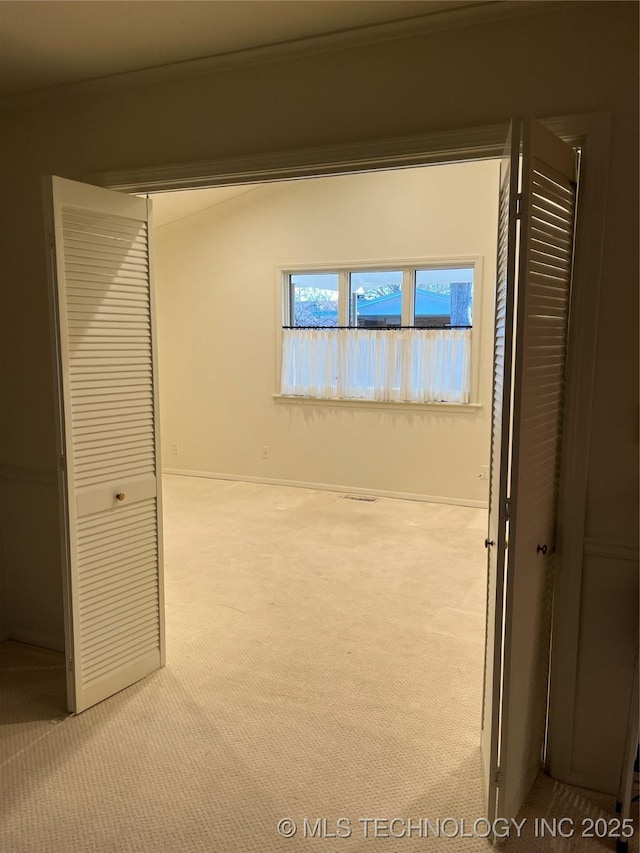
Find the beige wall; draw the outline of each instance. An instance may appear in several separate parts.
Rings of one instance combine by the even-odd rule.
[[[488,483],[478,476],[489,460],[493,302],[497,221],[498,161],[472,163],[268,184],[155,231],[163,467],[167,469],[235,475],[419,496],[474,505],[486,503]],[[298,265],[368,263],[479,255],[481,273],[476,281],[477,333],[481,339],[478,391],[482,409],[464,413],[297,405],[275,402],[277,326],[282,323],[277,268]],[[260,458],[264,445],[270,448],[270,460]],[[172,453],[172,444],[179,443],[179,456]]]
[[[29,497],[29,477],[46,481],[56,466],[52,385],[40,177],[51,172],[75,179],[93,171],[250,154],[328,144],[363,141],[505,121],[512,114],[554,115],[595,111],[609,112],[612,131],[607,194],[600,202],[606,215],[593,408],[590,451],[583,461],[588,471],[587,536],[602,550],[624,547],[637,554],[638,388],[638,203],[638,8],[636,3],[556,3],[531,16],[276,62],[103,94],[82,93],[4,114],[0,184],[2,188],[1,254],[2,292],[2,431],[0,443],[3,500],[12,502],[13,513],[2,517],[2,542],[6,590],[4,634],[34,635],[45,612],[50,630],[61,638],[59,543],[47,532],[55,527],[57,504],[55,488],[35,484],[32,488],[49,489],[47,498],[36,503]],[[624,642],[610,636],[608,625],[617,612],[631,613],[630,625],[637,619],[636,568],[633,559],[613,600],[592,597],[607,582],[607,558],[593,563],[600,582],[584,587],[579,618],[572,629],[579,640],[579,706],[570,733],[576,763],[588,768],[587,782],[613,791],[620,765],[622,734],[612,707],[623,708],[629,697],[628,651],[636,632],[625,632]],[[610,660],[625,661],[611,692],[601,690]],[[610,745],[595,766],[579,759],[605,740]],[[38,583],[23,583],[23,566],[38,576]],[[8,472],[27,483],[19,493],[7,477]],[[597,657],[588,653],[595,645],[602,651]]]

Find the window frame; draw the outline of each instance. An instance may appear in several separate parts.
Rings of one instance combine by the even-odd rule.
[[[484,300],[483,255],[469,254],[395,259],[343,261],[328,263],[281,263],[275,268],[276,288],[276,314],[274,400],[280,403],[298,405],[324,405],[355,408],[406,409],[424,411],[461,412],[474,413],[482,408],[479,396],[479,382],[481,355],[482,307]],[[349,273],[356,271],[402,271],[403,277],[402,294],[402,325],[412,325],[415,297],[414,276],[415,270],[442,269],[454,269],[464,266],[473,268],[473,290],[471,344],[471,378],[470,399],[468,403],[387,401],[361,400],[282,395],[280,389],[282,362],[282,335],[283,327],[295,325],[291,322],[290,276],[295,274],[336,273],[338,277],[338,326],[349,326]]]

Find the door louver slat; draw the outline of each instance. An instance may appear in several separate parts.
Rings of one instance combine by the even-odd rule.
[[[112,217],[105,213],[95,217],[90,211],[72,210],[67,208],[63,213],[62,219],[66,230],[73,231],[77,230],[84,231],[103,237],[114,235],[118,238],[126,239],[128,245],[136,240],[146,247],[146,235],[137,222],[128,220],[122,217]]]
[[[94,614],[98,614],[109,622],[112,614],[117,616],[124,611],[125,606],[136,605],[145,606],[149,605],[148,590],[157,588],[157,579],[152,568],[145,571],[121,577],[118,582],[110,583],[102,587],[87,588],[83,590],[84,603],[81,612],[81,617],[90,617]],[[105,607],[103,598],[106,592],[110,596],[117,596],[110,607]],[[91,624],[91,630],[97,629],[100,623],[94,620]],[[88,630],[84,635],[86,641],[89,636]]]
[[[159,642],[157,632],[150,631],[141,637],[131,638],[124,652],[121,648],[111,649],[110,654],[111,660],[107,662],[99,661],[91,665],[87,665],[83,671],[83,678],[88,688],[95,688],[96,683],[105,679],[114,668],[114,662],[118,670],[133,669],[136,664],[143,666],[148,658],[148,649]]]
[[[78,545],[82,545],[85,542],[96,542],[104,538],[108,538],[129,528],[139,529],[140,524],[148,521],[155,524],[155,516],[152,508],[142,507],[135,513],[131,512],[124,518],[119,518],[108,525],[104,524],[103,520],[99,519],[94,519],[90,516],[85,516],[86,521],[83,527],[83,532],[77,536]]]
[[[136,451],[141,447],[148,447],[150,436],[142,436],[127,437],[111,440],[109,451],[103,451],[99,444],[93,445],[83,445],[75,442],[74,446],[77,458],[88,459],[92,457],[97,451],[101,451],[108,458],[116,457],[120,454],[124,454],[131,451]]]
[[[149,464],[150,471],[153,471],[155,457],[152,450],[136,449],[125,453],[101,457],[97,455],[82,457],[78,458],[76,464],[76,477],[81,478],[86,473],[91,474],[107,470],[111,472],[115,470],[122,471],[121,476],[126,476],[125,472],[131,468]]]
[[[84,545],[79,541],[78,552],[83,557],[87,569],[95,559],[100,560],[109,557],[110,553],[119,554],[122,546],[139,548],[152,541],[156,535],[155,520],[145,524],[137,518],[138,524],[129,531],[124,527],[119,528],[117,540],[113,539],[112,533],[102,535],[96,531],[93,538]]]
[[[78,488],[86,493],[87,487],[94,486],[107,482],[116,482],[120,479],[127,477],[133,477],[141,479],[146,476],[152,476],[155,467],[151,465],[142,464],[138,466],[129,465],[128,467],[121,466],[104,469],[94,474],[75,478]]]
[[[130,247],[138,247],[144,251],[147,247],[146,236],[135,223],[130,226],[126,221],[110,222],[106,219],[85,217],[67,211],[63,216],[63,221],[65,232],[71,235],[80,234],[93,236],[112,243],[122,249],[125,257]]]
[[[78,422],[74,443],[89,440],[98,440],[103,438],[102,433],[110,433],[114,435],[131,435],[138,430],[145,432],[154,428],[152,407],[139,407],[129,406],[126,411],[118,409],[107,414],[103,412],[102,414],[91,411],[77,414],[76,418]],[[110,436],[104,435],[105,441]]]
[[[89,234],[75,235],[67,231],[68,237],[66,242],[70,257],[85,260],[93,258],[103,261],[111,259],[119,263],[122,258],[124,247],[128,262],[140,261],[147,264],[146,249],[144,244],[136,247],[132,244],[124,244],[119,241],[114,241]]]
[[[115,258],[119,259],[119,252],[108,244],[106,246],[94,243],[86,243],[79,241],[67,240],[67,254],[69,258],[75,262],[92,264],[107,261],[111,261]],[[136,251],[129,249],[127,253],[127,263],[133,264],[137,263],[145,268],[149,265],[145,254],[141,251]]]
[[[95,578],[101,573],[103,569],[116,569],[119,565],[113,554],[108,552],[103,559],[85,560],[86,565],[83,576]],[[147,544],[138,545],[136,548],[130,548],[127,559],[131,561],[128,565],[134,562],[154,555],[154,544]]]
[[[80,451],[91,448],[101,446],[101,441],[108,440],[110,446],[116,446],[122,443],[138,439],[146,441],[150,441],[153,436],[153,424],[147,421],[137,425],[133,423],[114,429],[91,430],[88,434],[81,434],[74,442],[74,448]],[[102,435],[106,431],[108,435]]]
[[[155,573],[154,562],[152,558],[141,558],[137,560],[134,560],[117,570],[114,569],[109,580],[109,588],[115,587],[122,582],[126,585],[131,580],[136,581],[150,572]],[[104,583],[103,579],[99,577],[92,579],[88,574],[83,580],[82,589],[88,596],[96,589],[101,589]]]
[[[126,514],[120,513],[113,513],[106,517],[102,512],[87,513],[83,515],[83,520],[82,531],[78,531],[77,538],[79,542],[83,536],[93,536],[92,529],[99,527],[107,533],[112,530],[115,531],[123,525],[127,525],[137,517],[141,516],[146,517],[150,516],[155,517],[155,508],[151,501],[141,501],[128,505],[128,511]]]
[[[123,404],[116,401],[109,409],[98,409],[95,405],[91,405],[74,413],[78,421],[78,428],[77,437],[79,441],[85,438],[92,438],[97,439],[101,437],[100,433],[112,431],[116,434],[121,426],[124,429],[135,427],[143,431],[150,425],[149,421],[153,413],[152,406],[139,406]],[[119,415],[122,421],[117,420]]]
[[[108,308],[113,306],[126,308],[130,306],[134,307],[148,304],[146,299],[143,293],[137,293],[133,291],[119,291],[106,296],[98,290],[93,294],[89,288],[74,287],[68,289],[69,301],[69,305],[78,305],[87,306],[92,309],[96,307]]]
[[[104,283],[99,281],[75,280],[71,280],[67,288],[72,296],[77,297],[84,297],[99,298],[101,294],[104,294]],[[145,293],[144,283],[129,282],[125,284],[110,283],[109,293],[112,298],[123,298],[133,296],[141,299]]]
[[[108,389],[112,387],[114,381],[124,388],[131,388],[140,386],[141,380],[148,380],[150,374],[150,370],[145,373],[138,372],[122,373],[108,373],[104,374],[98,373],[99,378],[95,379],[80,375],[75,379],[75,385],[79,394],[88,389],[91,390]]]
[[[103,633],[96,636],[89,637],[82,647],[85,651],[86,667],[87,672],[96,669],[103,669],[109,666],[115,656],[130,654],[131,647],[150,637],[157,639],[157,617],[151,612],[138,619],[136,614],[127,622],[125,617],[112,627],[105,627]]]
[[[101,411],[107,413],[110,409],[111,404],[119,403],[123,405],[130,403],[136,403],[142,395],[136,394],[136,392],[129,393],[115,390],[113,393],[105,394],[96,394],[92,396],[84,396],[78,395],[77,399],[77,403],[73,406],[74,412]],[[144,393],[144,397],[152,402],[152,395]]]
[[[79,257],[75,254],[69,254],[67,266],[71,279],[76,280],[85,275],[111,278],[113,274],[112,266],[107,259],[97,260]],[[118,262],[118,275],[135,278],[143,282],[147,273],[147,264],[137,260],[128,258]]]
[[[94,596],[80,612],[83,629],[83,646],[86,650],[98,647],[102,652],[111,640],[115,642],[122,637],[122,629],[126,627],[134,631],[139,627],[157,621],[157,609],[154,602],[154,594],[158,583],[154,580],[150,585],[131,585],[125,594],[120,588],[105,588],[98,597]],[[110,601],[107,605],[104,600]]]

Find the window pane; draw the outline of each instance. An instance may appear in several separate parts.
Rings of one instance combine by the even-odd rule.
[[[472,326],[473,290],[473,267],[415,270],[415,326]]]
[[[338,325],[338,273],[312,273],[310,274],[290,274],[291,325],[298,327],[304,326],[317,327],[332,327]]]
[[[350,273],[350,325],[365,328],[375,328],[396,327],[401,325],[402,315],[402,270],[392,271],[363,271]]]

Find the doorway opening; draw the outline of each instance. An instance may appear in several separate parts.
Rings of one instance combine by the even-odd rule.
[[[202,701],[237,712],[267,752],[275,748],[285,767],[268,769],[270,791],[282,790],[282,779],[293,779],[312,797],[300,772],[308,764],[316,791],[340,791],[344,804],[370,795],[356,783],[375,768],[379,794],[393,790],[438,790],[449,810],[482,813],[478,733],[481,710],[486,598],[486,511],[491,420],[494,292],[499,170],[495,159],[476,162],[153,195],[155,275],[164,489],[165,573],[168,631],[169,659],[186,673],[192,668],[191,643],[206,662]],[[408,269],[414,304],[409,326],[426,317],[425,330],[440,323],[439,338],[450,334],[452,294],[468,270],[474,272],[469,310],[469,397],[465,403],[350,399],[325,392],[283,394],[283,327],[312,325],[329,336],[339,331],[341,302],[360,300],[358,315],[400,326]],[[326,761],[326,752],[350,755],[352,773]],[[299,318],[290,312],[292,295]]]

